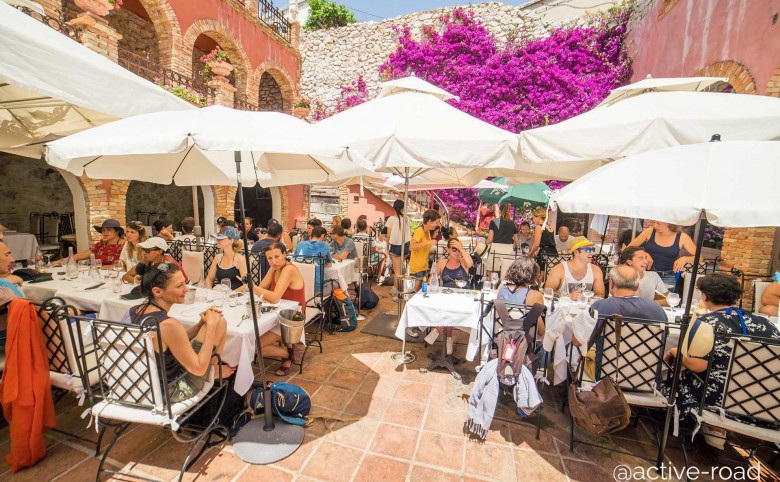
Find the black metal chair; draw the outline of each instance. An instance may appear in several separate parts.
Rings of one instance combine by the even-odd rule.
[[[96,480],[101,480],[101,473],[118,474],[119,472],[105,468],[105,462],[115,444],[130,425],[136,423],[168,428],[176,440],[190,445],[189,450],[178,474],[181,481],[187,469],[210,447],[220,444],[229,438],[228,430],[218,423],[218,415],[224,403],[228,386],[218,373],[216,381],[209,370],[208,380],[199,392],[187,400],[172,403],[168,388],[179,380],[167,380],[164,368],[166,355],[163,350],[159,326],[152,317],[144,318],[139,325],[73,316],[77,326],[78,356],[82,377],[88,377],[95,371],[100,382],[93,388],[86,382],[91,417],[99,433],[98,446],[109,427],[115,432],[104,452],[98,467]],[[206,426],[195,425],[190,420],[197,410],[214,399],[219,406]],[[216,366],[222,364],[219,356],[215,354]],[[57,311],[61,322],[66,311]],[[90,367],[90,358],[97,361]]]
[[[780,451],[780,360],[780,340],[730,333],[720,325],[715,331],[715,347],[725,342],[730,350],[730,359],[722,389],[714,384],[710,373],[716,350],[711,351],[708,357],[708,365],[704,383],[704,388],[698,412],[698,420],[705,425],[726,430],[726,437],[740,435],[763,441],[750,450],[750,458],[754,457],[757,449],[763,446],[768,446],[776,452]],[[721,394],[716,400],[708,400],[707,393],[717,389]],[[740,440],[742,446],[748,445],[745,440]],[[750,420],[758,424],[745,423]]]
[[[673,408],[668,402],[668,398],[659,392],[664,367],[671,370],[663,359],[668,329],[668,322],[624,317],[618,314],[598,318],[598,323],[588,343],[588,348],[595,351],[595,366],[593,378],[585,372],[584,363],[580,363],[574,375],[580,390],[588,390],[597,382],[606,377],[611,378],[621,389],[629,405],[647,410],[662,411],[665,421]],[[582,440],[576,440],[574,419],[570,415],[570,451],[573,451],[577,442],[636,456],[635,454]],[[662,450],[663,431],[669,428],[665,426],[659,428],[656,432],[658,451],[655,459],[645,458],[658,464],[662,463],[664,454]],[[618,326],[620,330],[621,343],[617,346]]]
[[[306,344],[299,363],[300,369],[299,373],[303,372],[304,361],[309,348],[314,344],[318,347],[321,354],[323,350],[322,342],[327,310],[325,295],[323,294],[325,285],[324,274],[324,258],[320,256],[298,256],[290,256],[292,262],[299,270],[304,278],[306,303],[305,327]],[[317,292],[315,288],[316,284],[316,277],[320,277],[320,285],[323,289]],[[318,264],[323,264],[322,268],[318,269]]]
[[[480,311],[479,356],[481,356],[483,336],[487,336],[488,361],[497,357],[498,344],[495,339],[503,333],[505,327],[492,300],[485,300],[483,293],[480,298],[481,304]],[[538,318],[530,319],[526,316],[533,307],[529,305],[523,305],[505,304],[509,317],[515,320],[522,321],[522,330],[526,333],[531,333],[531,342],[528,346],[528,350],[536,350],[538,338]],[[537,385],[540,391],[545,384],[546,356],[540,358],[539,366],[534,376],[538,381]],[[540,439],[542,404],[537,409],[534,423],[536,430],[536,439]],[[510,423],[519,423],[520,420],[503,419]],[[541,314],[543,322],[546,316],[546,309]]]

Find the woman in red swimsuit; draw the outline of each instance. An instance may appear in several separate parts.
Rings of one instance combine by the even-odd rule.
[[[270,266],[269,270],[259,285],[253,287],[255,293],[270,303],[276,303],[283,299],[297,302],[301,304],[301,310],[305,313],[306,302],[304,280],[299,270],[286,259],[286,245],[277,242],[270,245],[266,250],[265,254]],[[270,331],[261,336],[261,348],[264,356],[282,358],[280,369],[276,372],[276,376],[285,376],[289,374],[292,364],[296,358],[295,345],[287,346],[281,343],[281,335]]]

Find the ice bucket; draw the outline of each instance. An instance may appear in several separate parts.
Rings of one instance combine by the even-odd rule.
[[[305,318],[299,311],[291,309],[286,309],[279,312],[279,319],[281,331],[281,338],[284,344],[295,344],[301,341],[305,323]],[[300,313],[303,319],[299,321],[292,320],[296,313]]]

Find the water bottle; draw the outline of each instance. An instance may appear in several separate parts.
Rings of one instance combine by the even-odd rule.
[[[71,280],[77,279],[79,275],[78,264],[74,257],[73,247],[69,247],[68,260],[66,266],[66,277]]]
[[[424,277],[422,282],[421,289],[423,294],[427,294],[428,288],[427,277]]]
[[[100,271],[97,267],[96,262],[95,255],[91,253],[90,258],[90,265],[88,275],[89,278],[96,282],[102,282],[102,277]]]

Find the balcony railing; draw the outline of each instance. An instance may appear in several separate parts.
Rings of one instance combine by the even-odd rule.
[[[63,11],[54,10],[54,12],[57,16],[56,18],[21,5],[17,5],[16,8],[24,13],[69,37],[79,42],[81,41],[81,31],[67,23],[69,19]]]
[[[234,108],[238,110],[253,111],[259,111],[259,107],[249,102],[247,99],[236,97],[234,100]]]
[[[268,0],[258,0],[258,17],[288,43],[291,43],[291,27],[289,22],[281,12]]]

